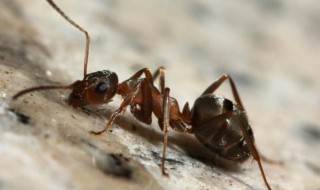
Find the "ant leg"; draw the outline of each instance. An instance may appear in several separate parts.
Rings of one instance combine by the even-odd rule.
[[[113,123],[116,117],[124,111],[128,105],[130,105],[135,98],[139,90],[140,87],[141,89],[141,85],[145,87],[149,85],[145,84],[140,83],[140,84],[136,86],[136,87],[130,95],[123,101],[118,110],[115,111],[111,116],[108,122],[105,127],[105,128],[100,131],[96,132],[94,131],[90,131],[90,133],[95,135],[99,135],[105,132]],[[145,74],[146,78],[147,81],[153,85],[153,81],[152,76],[148,68],[144,68],[135,73],[134,75],[127,80],[128,81],[130,80],[139,78],[142,74]],[[146,109],[144,115],[150,115],[150,118],[147,116],[147,120],[146,118],[145,122],[151,122],[152,107],[150,107],[150,101],[146,104],[145,105]],[[150,89],[148,88],[149,89],[144,89],[146,97],[149,101],[151,98]],[[141,112],[139,113],[137,112],[138,117],[141,118],[142,114]],[[120,83],[119,87],[121,85]]]
[[[222,124],[222,128],[218,131],[217,135],[222,134],[223,134],[223,130],[225,130],[227,126],[223,122],[232,117],[234,117],[236,118],[239,125],[244,136],[244,140],[245,140],[249,147],[249,149],[253,157],[257,162],[262,176],[265,184],[267,186],[268,190],[272,190],[271,189],[266,178],[261,162],[259,154],[256,148],[247,131],[243,124],[239,118],[236,112],[232,111],[230,111],[223,114],[216,116],[208,121],[204,123],[200,124],[203,126],[217,126],[220,124]],[[204,139],[202,141],[204,142],[208,139]],[[206,133],[205,129],[202,133]]]
[[[203,95],[208,94],[212,94],[216,89],[220,87],[220,86],[225,80],[229,79],[230,84],[233,95],[235,100],[237,104],[243,112],[245,110],[240,98],[240,97],[235,84],[233,80],[230,75],[226,74],[224,75],[223,75],[216,81],[211,84],[202,94]]]
[[[165,68],[161,66],[161,67],[158,68],[153,75],[153,80],[157,80],[156,79],[158,76],[160,80],[159,83],[161,95],[162,94],[164,93],[165,83],[165,73],[166,69]]]
[[[164,94],[165,86],[165,73],[166,69],[162,66],[158,68],[153,75],[153,80],[156,80],[157,77],[159,77],[160,81],[159,80],[160,92],[162,94]],[[182,117],[184,122],[190,125],[191,123],[191,113],[190,109],[189,104],[187,101],[183,108],[182,113]]]
[[[141,84],[141,88],[140,86],[142,96],[140,97],[142,98],[135,98],[134,102],[135,103],[131,105],[131,112],[134,116],[134,117],[140,121],[149,125],[151,124],[152,120],[152,97],[151,90],[149,85],[146,81],[142,81]]]
[[[143,95],[141,111],[139,108],[131,106],[131,111],[136,118],[140,121],[145,122],[143,123],[149,124],[151,123],[152,105],[150,102],[152,102],[152,98],[150,89],[148,84],[144,82],[139,83],[141,84],[137,84],[132,93],[127,96],[124,100],[120,106],[111,116],[108,122],[105,127],[105,128],[100,131],[94,132],[96,131],[90,131],[90,133],[96,135],[100,135],[103,133],[111,126],[118,115],[124,112],[128,105],[132,105],[130,104],[135,100],[136,96],[139,91],[141,88]],[[143,69],[139,71],[132,77],[133,79],[136,77],[138,78],[144,72],[149,73],[151,77],[151,75],[148,69]]]
[[[135,79],[139,78],[142,74],[145,74],[146,80],[153,85],[153,78],[149,69],[148,68],[144,68],[138,71],[126,81],[133,79]]]
[[[271,189],[269,185],[262,166],[260,157],[258,152],[255,146],[253,141],[251,139],[248,133],[248,132],[242,122],[238,116],[236,116],[237,120],[240,125],[241,130],[244,136],[245,140],[247,143],[249,147],[249,149],[253,157],[257,162],[260,170],[260,172],[263,178],[265,184],[268,189],[268,190],[272,190]]]
[[[164,134],[163,142],[163,146],[162,159],[161,166],[162,174],[166,176],[168,176],[168,175],[165,171],[165,167],[166,149],[168,141],[168,137],[167,134],[169,125],[170,115],[169,100],[169,96],[170,90],[169,88],[165,88],[164,90],[163,101],[163,119],[164,117],[162,129]]]
[[[111,116],[108,122],[104,128],[100,131],[90,131],[90,133],[96,135],[100,135],[106,131],[111,125],[112,127],[112,125],[115,120],[117,116],[123,112],[124,112],[124,111],[129,104],[130,106],[130,104],[134,98],[136,94],[137,93],[133,93],[133,94],[130,95],[132,96],[129,96],[125,99],[124,100],[120,106]]]
[[[166,149],[168,141],[168,137],[167,135],[170,119],[170,110],[169,106],[170,100],[170,95],[169,97],[170,90],[169,88],[165,88],[165,68],[163,67],[159,67],[154,74],[153,77],[156,78],[159,76],[160,76],[160,84],[159,82],[160,88],[160,92],[163,96],[163,119],[162,126],[160,126],[164,134],[163,141],[163,148],[162,155],[161,166],[162,174],[166,176],[168,176],[168,175],[165,171],[165,165],[166,153]]]
[[[236,88],[236,86],[233,80],[230,75],[224,74],[226,75],[222,75],[218,80],[213,83],[204,91],[202,95],[209,94],[213,93],[225,80],[229,79],[230,84],[233,95],[235,100],[237,104],[243,112],[245,110],[243,105],[240,99],[240,97]],[[271,190],[271,189],[266,178],[261,162],[261,160],[258,152],[246,129],[241,120],[237,117],[236,117],[240,125],[241,130],[248,145],[251,153],[253,157],[257,162],[262,176],[265,183],[265,184],[269,190]]]

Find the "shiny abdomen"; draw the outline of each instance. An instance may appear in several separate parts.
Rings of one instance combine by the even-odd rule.
[[[195,101],[194,106],[192,110],[192,121],[193,131],[197,139],[205,146],[213,152],[226,159],[236,161],[243,161],[247,159],[250,155],[250,151],[242,133],[240,125],[246,126],[245,127],[248,132],[251,139],[254,140],[253,134],[250,126],[245,112],[239,109],[239,107],[231,101],[221,96],[213,95],[203,95]],[[224,116],[233,111],[236,114],[226,119]]]

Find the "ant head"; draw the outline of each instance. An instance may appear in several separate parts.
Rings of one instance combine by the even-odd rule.
[[[70,106],[77,107],[82,107],[88,105],[102,104],[105,103],[110,102],[112,97],[116,94],[118,85],[118,79],[117,75],[113,72],[106,70],[102,70],[104,71],[99,71],[92,73],[86,75],[82,81],[76,81],[73,85],[73,90],[69,97],[68,102]]]

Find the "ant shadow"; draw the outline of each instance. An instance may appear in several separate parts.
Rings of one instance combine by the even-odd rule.
[[[196,138],[193,134],[181,133],[174,131],[169,127],[168,136],[168,142],[167,146],[176,151],[182,154],[186,154],[190,157],[194,159],[203,163],[211,168],[211,170],[219,175],[222,173],[232,179],[246,185],[250,189],[254,189],[254,188],[240,179],[234,176],[229,172],[241,172],[240,169],[239,164],[232,161],[227,160],[219,156],[208,149],[203,145]],[[121,128],[132,134],[136,135],[146,140],[150,143],[154,145],[158,145],[162,144],[163,140],[163,134],[159,130],[155,130],[155,126],[153,123],[157,123],[157,119],[153,116],[153,122],[150,126],[148,126],[135,119],[134,117],[128,114],[124,114],[117,117],[114,123]],[[114,111],[109,109],[104,109],[96,111],[91,107],[86,114],[92,115],[101,118],[106,118],[106,123]],[[182,157],[180,160],[170,158],[170,155],[167,154],[166,163],[167,167],[169,164],[170,166],[179,165],[183,166],[185,162]],[[162,153],[158,153],[151,151],[156,160],[160,162]],[[93,130],[100,130],[98,128]],[[110,129],[112,131],[112,125]]]

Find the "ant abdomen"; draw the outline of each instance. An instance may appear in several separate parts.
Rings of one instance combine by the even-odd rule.
[[[245,112],[240,109],[238,105],[227,99],[221,96],[211,94],[207,94],[203,95],[196,100],[194,106],[192,110],[192,114],[193,122],[192,120],[193,130],[195,135],[198,140],[209,149],[213,152],[222,157],[229,160],[236,161],[243,161],[247,159],[250,155],[250,151],[239,125],[242,124],[248,132],[250,137],[253,142],[254,138]]]

